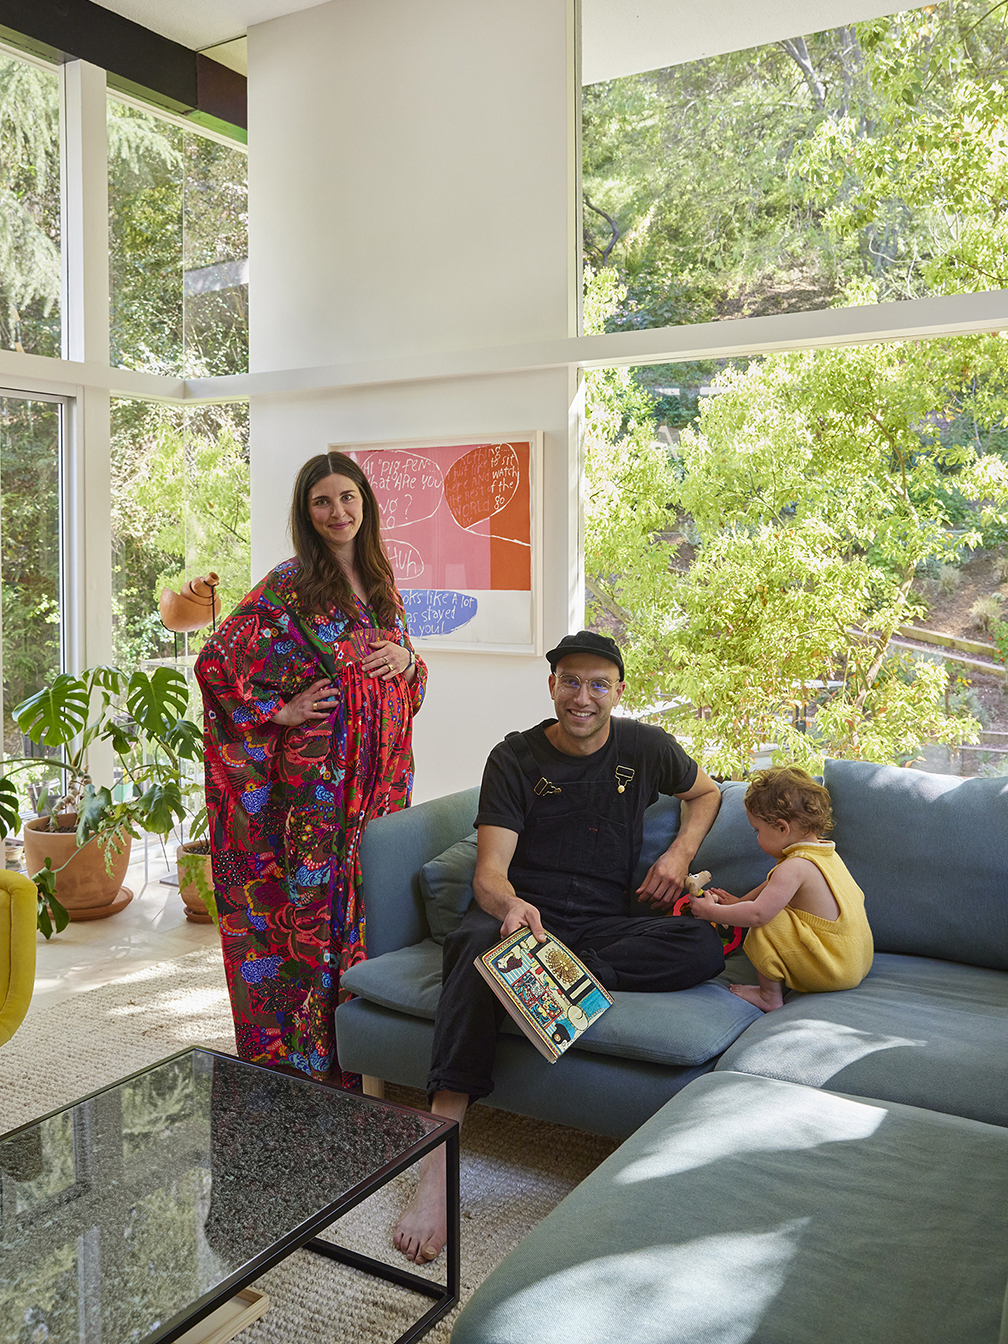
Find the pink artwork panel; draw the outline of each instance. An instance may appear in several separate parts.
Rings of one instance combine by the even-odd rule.
[[[382,534],[399,588],[468,591],[531,590],[530,442],[427,446],[416,450],[395,447],[353,452],[373,487],[381,514]]]

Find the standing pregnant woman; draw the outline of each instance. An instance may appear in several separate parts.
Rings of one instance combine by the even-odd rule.
[[[381,538],[376,500],[364,473],[350,457],[332,451],[307,461],[296,480],[289,523],[296,556],[274,568],[239,604],[202,649],[195,668],[204,699],[206,787],[215,891],[239,1056],[248,1061],[290,1069],[342,1086],[355,1086],[356,1076],[340,1073],[333,1020],[343,971],[366,957],[365,916],[360,893],[359,844],[369,820],[409,805],[412,782],[411,722],[423,699],[427,668],[412,652],[393,575]]]

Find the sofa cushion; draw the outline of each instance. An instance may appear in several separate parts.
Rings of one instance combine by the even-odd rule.
[[[419,943],[359,962],[346,970],[341,977],[341,987],[364,999],[384,1007],[414,1016],[433,1020],[442,985],[442,948],[433,939],[429,938]]]
[[[753,1022],[763,1016],[758,1009],[728,992],[714,981],[687,990],[663,994],[615,993],[613,1006],[600,1017],[574,1047],[587,1052],[674,1066],[701,1066],[721,1053]],[[345,971],[341,985],[367,1001],[417,1017],[433,1021],[441,988],[441,947],[430,938],[419,944],[361,962]],[[502,1030],[520,1035],[520,1028],[506,1017]]]
[[[439,944],[443,944],[445,936],[460,926],[463,916],[474,898],[473,882],[476,860],[477,833],[474,829],[470,835],[457,842],[423,866],[420,876],[420,886],[431,936]]]
[[[836,824],[831,839],[864,893],[877,951],[903,953],[1008,970],[1008,778],[965,779],[861,762],[831,760],[826,763],[823,779],[831,795]]]
[[[565,1198],[476,1290],[453,1326],[451,1344],[568,1344],[650,1344],[670,1340],[773,1344],[975,1344],[998,1341],[1008,1273],[1008,1130],[888,1103],[868,1102],[760,1078],[717,1072],[689,1083]]]
[[[732,994],[714,980],[684,990],[665,993],[615,992],[613,1004],[578,1041],[575,1047],[585,1051],[669,1065],[699,1065],[717,1057],[743,1033],[749,1025],[762,1015],[759,1009]]]
[[[1008,974],[958,963],[877,953],[869,976],[855,989],[838,993],[791,995],[783,1008],[765,1015],[728,1049],[716,1068],[749,1073],[919,1106],[1008,1127]]]
[[[424,864],[471,831],[478,804],[479,788],[475,787],[374,818],[366,827],[360,846],[361,896],[366,914],[368,955],[375,956],[422,941],[428,933],[424,903],[420,889],[419,875]]]

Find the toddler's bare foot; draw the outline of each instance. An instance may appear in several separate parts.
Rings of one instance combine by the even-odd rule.
[[[395,1230],[394,1244],[407,1258],[418,1263],[433,1260],[441,1252],[447,1237],[443,1166],[433,1163],[422,1172],[416,1192],[404,1212]]]
[[[783,1006],[783,992],[780,986],[765,989],[757,986],[739,985],[730,985],[730,992],[753,1004],[764,1012],[776,1010]]]

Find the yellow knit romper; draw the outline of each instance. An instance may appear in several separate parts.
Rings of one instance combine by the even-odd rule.
[[[864,895],[830,842],[805,842],[792,845],[784,850],[782,858],[797,857],[808,859],[820,869],[839,907],[840,914],[834,922],[788,905],[763,927],[750,929],[742,946],[757,970],[769,979],[783,982],[788,988],[804,992],[827,992],[857,987],[872,966],[873,941],[864,906]]]

